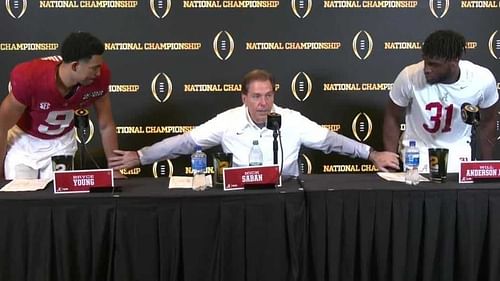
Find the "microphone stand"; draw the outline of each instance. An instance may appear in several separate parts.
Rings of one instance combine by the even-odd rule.
[[[280,137],[281,119],[281,115],[278,114],[274,112],[270,112],[267,117],[266,128],[273,130],[273,162],[274,164],[278,164],[278,141],[277,139],[279,135]]]
[[[79,162],[80,166],[79,168],[83,170],[86,162],[86,152],[87,154],[86,141],[88,136],[87,131],[89,127],[88,110],[84,109],[76,109],[74,116],[75,121],[75,125],[77,129],[77,134],[80,140],[78,145],[79,153]]]
[[[274,129],[273,132],[273,162],[274,164],[278,164],[278,143],[277,138],[279,134],[279,129]]]
[[[477,137],[479,129],[479,122],[475,121],[476,122],[473,122],[471,129],[471,144],[470,142],[471,150],[471,160],[474,161],[480,160],[479,159],[479,142],[477,141]]]
[[[78,144],[79,148],[80,168],[82,171],[86,162],[86,153],[85,153],[87,149],[86,147],[87,131],[85,127],[78,131],[81,131],[80,138],[80,143]]]
[[[480,159],[480,150],[479,143],[477,137],[479,129],[480,119],[480,115],[479,108],[468,103],[464,103],[461,107],[461,115],[463,122],[471,126],[471,137],[470,141],[471,153],[471,161],[476,161]]]

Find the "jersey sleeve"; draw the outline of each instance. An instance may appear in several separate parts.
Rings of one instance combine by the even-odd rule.
[[[401,107],[405,107],[409,105],[411,98],[411,87],[407,67],[400,72],[395,81],[390,91],[389,95],[392,101],[397,105]]]
[[[481,108],[488,108],[495,104],[498,100],[499,97],[495,78],[491,71],[488,71],[487,76],[485,89],[483,93],[482,98],[479,104],[480,109]]]
[[[9,89],[16,99],[18,101],[24,105],[28,107],[31,103],[30,92],[31,92],[29,83],[30,79],[30,73],[27,68],[27,64],[20,64],[15,67],[12,71],[10,75],[10,85]]]

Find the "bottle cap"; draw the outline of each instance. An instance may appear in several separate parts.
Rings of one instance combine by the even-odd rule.
[[[253,145],[258,145],[259,144],[258,140],[253,140]]]

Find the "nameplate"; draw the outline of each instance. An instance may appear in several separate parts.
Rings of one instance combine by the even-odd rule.
[[[224,190],[236,190],[255,187],[256,188],[267,186],[271,187],[280,186],[281,184],[281,179],[278,165],[271,165],[267,166],[260,166],[238,167],[224,168],[223,173],[223,180]]]
[[[79,193],[88,192],[92,190],[97,189],[109,188],[114,186],[113,171],[112,169],[96,169],[92,170],[80,170],[62,171],[58,171],[54,172],[54,193]]]
[[[483,180],[500,180],[500,161],[491,160],[489,161],[467,161],[461,162],[459,173],[459,183],[472,183]]]

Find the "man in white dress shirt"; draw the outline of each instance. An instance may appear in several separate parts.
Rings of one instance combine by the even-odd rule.
[[[267,129],[266,124],[268,114],[272,112],[280,114],[282,119],[281,130],[281,138],[283,149],[283,155],[278,156],[279,161],[283,160],[283,175],[299,176],[298,158],[301,145],[328,153],[335,152],[372,161],[379,170],[398,169],[398,155],[391,152],[377,152],[367,145],[330,131],[305,117],[296,111],[280,107],[274,104],[275,88],[275,81],[273,76],[265,70],[253,70],[244,77],[242,85],[242,99],[243,105],[221,113],[187,133],[168,138],[137,151],[114,151],[119,156],[112,158],[112,166],[118,169],[129,168],[141,165],[150,164],[161,159],[169,159],[192,153],[196,144],[205,149],[218,145],[222,146],[223,151],[233,153],[233,166],[248,166],[249,162],[248,157],[253,140],[258,140],[263,154],[263,165],[273,165],[273,130]]]

